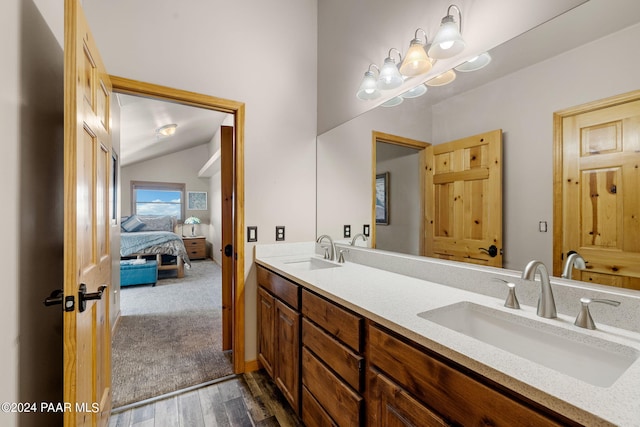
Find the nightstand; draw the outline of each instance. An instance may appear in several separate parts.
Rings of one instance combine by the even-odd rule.
[[[193,260],[196,259],[202,259],[206,258],[206,241],[204,236],[197,236],[195,237],[182,237],[189,259]]]

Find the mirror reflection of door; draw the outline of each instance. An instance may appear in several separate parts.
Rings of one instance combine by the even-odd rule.
[[[373,188],[372,247],[379,249],[414,255],[424,255],[423,245],[424,241],[424,161],[425,149],[430,145],[424,142],[374,131],[372,135],[373,149]]]
[[[573,270],[572,279],[583,281],[640,290],[640,177],[640,91],[631,93],[573,108],[555,114],[556,153],[554,178],[556,198],[554,202],[554,273],[559,276],[563,260],[569,250],[577,251],[586,261],[586,270]]]
[[[426,226],[426,255],[443,259],[466,262],[488,266],[502,267],[502,130],[496,130],[446,143],[431,146],[427,150],[427,168],[425,189],[427,193]]]

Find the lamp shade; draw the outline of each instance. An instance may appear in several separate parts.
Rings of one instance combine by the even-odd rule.
[[[427,92],[427,87],[423,84],[421,84],[403,93],[401,96],[405,99],[417,98],[417,97],[421,96]]]
[[[442,86],[450,83],[455,80],[456,74],[454,70],[449,70],[427,81],[425,84],[429,86]]]
[[[455,68],[456,71],[467,72],[475,71],[485,67],[490,63],[492,58],[488,52],[485,52],[463,63]]]
[[[410,44],[410,47],[399,69],[399,70],[402,75],[411,77],[420,75],[426,73],[431,70],[432,64],[425,50],[425,45],[418,39],[413,39]]]
[[[359,99],[364,100],[368,100],[375,99],[381,96],[381,92],[379,90],[377,86],[377,82],[375,76],[372,71],[367,71],[364,75],[363,79],[359,88],[356,95]]]
[[[402,103],[404,99],[400,96],[396,96],[392,98],[381,104],[381,106],[386,107],[393,107],[398,105]]]
[[[381,69],[377,84],[379,89],[383,90],[387,90],[394,89],[402,85],[403,81],[402,75],[399,72],[394,59],[390,57],[387,57],[384,62],[384,64]]]
[[[441,25],[429,49],[428,54],[431,58],[438,59],[445,59],[450,58],[460,53],[464,49],[466,44],[461,35],[457,24],[456,24],[452,15],[448,15],[442,19]]]

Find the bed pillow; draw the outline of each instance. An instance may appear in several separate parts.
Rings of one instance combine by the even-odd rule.
[[[174,232],[174,221],[172,216],[138,216],[143,225],[138,231],[165,231]]]
[[[132,215],[125,220],[121,222],[121,227],[124,231],[129,232],[133,232],[141,230],[144,225],[145,225],[136,215]]]

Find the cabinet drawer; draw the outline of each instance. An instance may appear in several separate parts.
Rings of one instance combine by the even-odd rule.
[[[297,310],[299,309],[299,294],[300,290],[299,286],[276,274],[268,270],[261,266],[257,266],[257,274],[258,284],[262,286],[276,296],[292,307]]]
[[[482,419],[484,425],[501,426],[556,426],[570,420],[563,419],[558,424],[526,403],[515,400],[495,389],[469,376],[441,360],[430,356],[426,351],[418,348],[372,325],[368,329],[368,351],[369,361],[392,378],[402,387],[432,408],[437,408],[437,412],[450,422],[463,425],[473,425]],[[549,414],[554,418],[562,416],[555,414]],[[459,406],[464,401],[464,410]]]
[[[356,393],[347,385],[339,379],[318,359],[309,351],[303,347],[302,352],[302,381],[304,385],[322,407],[336,423],[341,426],[359,426],[361,423],[363,406],[363,398]]]
[[[325,329],[328,333],[349,346],[358,353],[362,353],[362,341],[361,336],[363,320],[362,318],[306,290],[303,290],[302,297],[302,314],[307,317],[320,326]]]
[[[205,240],[203,239],[183,239],[184,244],[185,246],[188,250],[195,249],[204,249],[205,247]]]
[[[303,319],[302,332],[302,343],[348,383],[352,387],[358,391],[362,391],[363,387],[362,370],[364,363],[364,358],[354,353],[346,346],[334,339],[307,319]]]
[[[307,388],[303,386],[302,395],[302,420],[305,426],[310,427],[337,427],[337,426],[326,412],[320,405]]]

